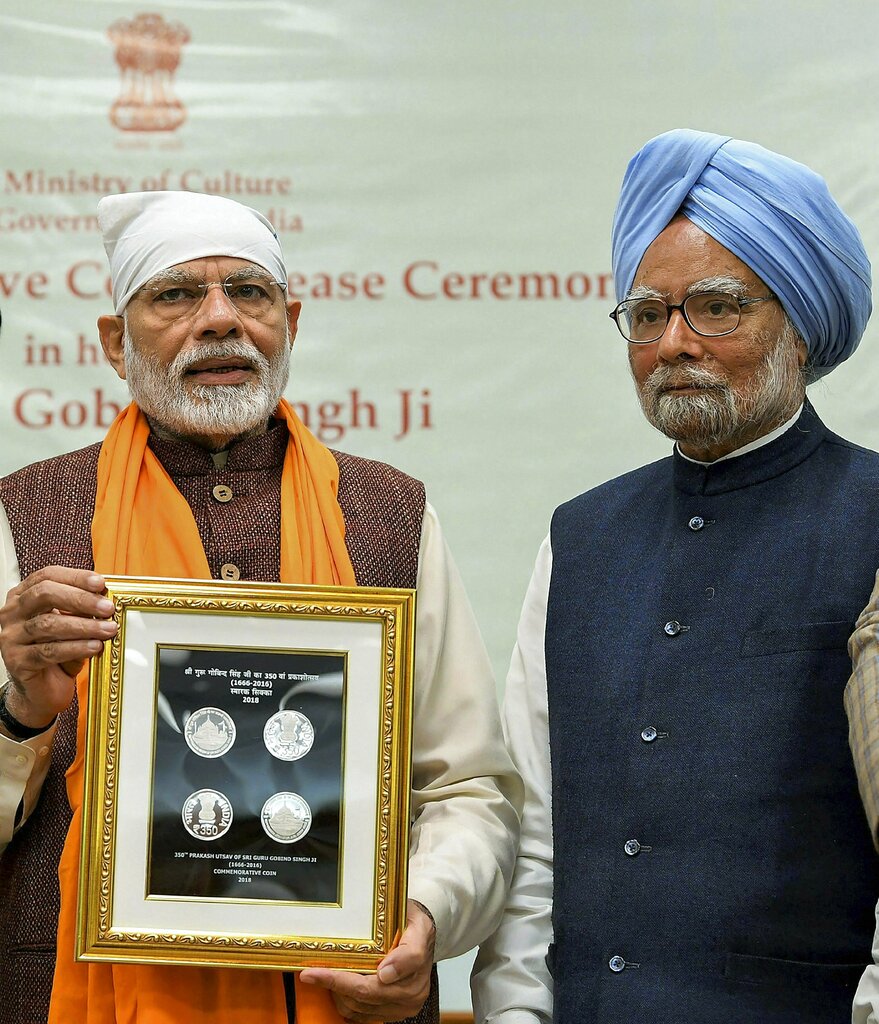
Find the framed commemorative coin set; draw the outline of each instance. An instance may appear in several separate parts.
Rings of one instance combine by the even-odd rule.
[[[289,586],[280,584],[107,577],[120,629],[91,665],[87,719],[86,762],[76,955],[80,960],[299,969],[310,965],[371,971],[389,950],[404,925],[409,822],[414,621],[414,590]]]

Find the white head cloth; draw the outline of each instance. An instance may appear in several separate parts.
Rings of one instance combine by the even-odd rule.
[[[224,197],[183,191],[152,191],[111,195],[101,199],[97,206],[98,220],[109,261],[113,288],[112,295],[116,315],[121,315],[130,299],[139,288],[158,273],[183,262],[210,256],[236,257],[250,261],[268,271],[276,281],[286,286],[287,274],[278,237],[269,221],[256,210]]]

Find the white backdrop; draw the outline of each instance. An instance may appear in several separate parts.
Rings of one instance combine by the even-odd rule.
[[[303,311],[288,394],[327,443],[401,466],[426,481],[464,575],[499,677],[503,675],[531,562],[556,504],[583,489],[667,452],[669,445],[641,421],[627,374],[624,345],[610,321],[609,232],[615,197],[627,160],[648,137],[673,127],[696,127],[757,141],[816,167],[862,231],[869,253],[879,253],[877,5],[871,0],[742,0],[738,3],[558,0],[539,5],[513,0],[378,1],[198,0],[141,5],[127,0],[38,0],[26,5],[0,0],[2,157],[0,167],[1,471],[98,440],[126,394],[108,367],[99,364],[94,318],[110,309],[94,205],[105,192],[162,187],[222,192],[265,211],[277,225]],[[878,447],[879,328],[872,326],[855,358],[813,389],[815,403],[834,429],[866,445]],[[151,65],[145,13],[164,18],[166,73]],[[452,1010],[468,1006],[462,966],[446,971],[444,1003]]]

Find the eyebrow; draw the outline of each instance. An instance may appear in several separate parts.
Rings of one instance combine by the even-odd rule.
[[[687,289],[687,296],[704,292],[720,292],[732,295],[737,298],[741,298],[747,291],[747,284],[742,280],[729,275],[718,275],[692,283]]]
[[[153,290],[157,287],[162,285],[171,283],[176,284],[182,284],[195,283],[198,279],[190,272],[174,268],[170,268],[152,277],[142,285],[142,289],[147,290]]]
[[[652,299],[665,300],[665,295],[656,289],[643,285],[639,285],[629,291],[626,297],[627,300],[636,299]]]
[[[238,269],[232,272],[223,279],[227,281],[248,280],[260,280],[270,282],[275,282],[275,278],[267,271],[263,268],[252,266],[246,266]]]
[[[168,284],[205,286],[205,279],[190,271],[172,267],[156,275],[143,284],[142,289],[152,291]],[[224,277],[222,281],[259,280],[269,282],[274,282],[274,277],[262,268],[253,265],[238,268]]]
[[[723,292],[739,298],[746,294],[748,287],[745,281],[729,275],[718,275],[693,282],[687,287],[685,297],[706,292]],[[667,295],[656,289],[645,285],[640,285],[630,290],[626,299],[656,299],[662,301],[667,301]]]

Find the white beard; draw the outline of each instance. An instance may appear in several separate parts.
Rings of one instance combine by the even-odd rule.
[[[152,423],[169,434],[187,439],[235,438],[254,434],[264,430],[283,393],[289,374],[290,349],[288,328],[286,342],[270,360],[250,344],[237,340],[206,342],[178,355],[169,365],[164,365],[153,355],[144,351],[131,335],[126,321],[123,338],[123,347],[127,384],[132,398]],[[241,384],[198,385],[187,381],[186,372],[193,365],[212,358],[235,358],[244,360],[256,371],[255,378]]]
[[[791,417],[803,400],[806,387],[797,356],[798,335],[787,323],[750,379],[748,389],[734,390],[723,378],[697,363],[684,363],[658,366],[639,387],[639,397],[644,414],[650,423],[668,437],[696,448],[704,448],[731,443],[756,426],[766,425],[767,431]],[[664,390],[671,385],[689,384],[703,389],[701,393],[680,395]]]

